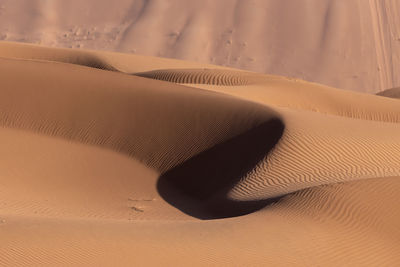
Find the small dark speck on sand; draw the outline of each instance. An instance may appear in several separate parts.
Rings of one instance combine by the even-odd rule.
[[[141,209],[134,206],[132,206],[131,209],[138,212],[143,212],[145,211]]]

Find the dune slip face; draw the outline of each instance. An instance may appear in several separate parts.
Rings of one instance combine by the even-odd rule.
[[[107,52],[49,48],[11,43],[0,43],[0,237],[0,265],[46,266],[65,265],[90,266],[153,266],[158,265],[181,266],[395,266],[400,260],[400,214],[398,194],[400,189],[400,108],[395,89],[382,93],[385,97],[341,90],[296,79],[263,74],[191,62]]]

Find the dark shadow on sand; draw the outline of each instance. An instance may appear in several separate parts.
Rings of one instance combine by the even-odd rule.
[[[283,133],[284,129],[284,125],[280,119],[272,119],[244,133],[229,140],[219,144],[195,156],[161,175],[158,181],[157,187],[160,194],[167,202],[189,215],[202,219],[214,219],[238,216],[248,214],[264,207],[276,201],[278,199],[270,199],[255,201],[233,201],[227,198],[227,193],[242,177],[256,166],[271,150],[276,145]]]

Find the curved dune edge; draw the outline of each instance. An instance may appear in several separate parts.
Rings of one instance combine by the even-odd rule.
[[[111,255],[118,255],[120,265],[189,262],[195,259],[200,263],[221,265],[244,264],[286,263],[306,266],[316,262],[321,265],[362,264],[393,265],[398,259],[398,232],[396,227],[400,221],[397,201],[400,154],[400,139],[399,108],[397,100],[354,93],[285,78],[261,75],[257,83],[245,85],[190,84],[180,85],[178,81],[196,81],[204,67],[189,66],[169,82],[150,79],[75,63],[39,58],[31,45],[27,51],[20,47],[16,57],[0,59],[0,75],[2,86],[0,93],[0,160],[0,198],[5,200],[0,203],[0,229],[7,229],[0,252],[0,266],[18,261],[25,265],[39,264],[43,265],[66,264],[86,265],[109,264]],[[116,58],[111,66],[126,64],[126,69],[140,69],[143,61],[119,62]],[[147,59],[155,72],[164,68],[163,64]],[[236,76],[233,70],[217,70],[214,74],[222,73]],[[40,48],[41,53],[51,55],[54,51]],[[185,251],[195,252],[196,257],[186,255]],[[40,236],[45,242],[35,246]],[[57,51],[68,60],[70,55]],[[340,257],[329,253],[336,250]],[[180,67],[171,65],[172,71]]]
[[[172,68],[208,68],[234,70],[234,69],[225,67],[194,62],[163,58],[136,55],[112,52],[90,50],[76,49],[54,48],[37,45],[0,41],[0,57],[7,58],[34,60],[50,61],[73,64],[95,68],[123,72],[128,73],[145,72],[163,68],[167,69]]]
[[[271,75],[260,74],[224,67],[193,62],[189,62],[170,59],[148,57],[118,53],[43,47],[27,44],[0,42],[0,57],[19,59],[52,61],[108,70],[131,74],[146,75],[150,77],[176,83],[185,81],[185,85],[219,92],[266,105],[272,105],[299,110],[304,110],[359,119],[392,122],[400,122],[400,107],[395,99],[386,99],[378,98],[372,95],[338,89],[318,84],[295,79]],[[248,84],[245,90],[234,90],[234,86],[222,86],[222,79],[219,85],[207,84],[204,80],[200,83],[195,83],[204,72],[209,73],[204,69],[211,69],[217,72],[208,81],[217,80],[223,74],[226,79],[225,83],[234,83],[230,80],[234,76],[239,76],[238,81],[243,80]],[[182,76],[177,72],[186,74]],[[159,76],[160,72],[164,74]]]
[[[372,95],[346,91],[304,81],[268,75],[265,75],[241,71],[212,69],[161,69],[147,72],[133,73],[137,76],[181,84],[188,86],[220,92],[267,105],[273,105],[290,108],[359,119],[390,122],[400,122],[399,114],[400,110],[397,102],[378,99]],[[246,89],[241,88],[236,88],[236,86],[246,86]]]

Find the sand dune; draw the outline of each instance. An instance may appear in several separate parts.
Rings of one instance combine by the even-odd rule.
[[[263,0],[221,0],[217,1],[173,0],[119,0],[117,4],[110,0],[63,1],[39,0],[0,0],[0,40],[21,42],[38,43],[51,46],[108,50],[197,61],[260,72],[299,78],[340,88],[373,93],[386,89],[400,86],[399,70],[400,48],[400,23],[398,13],[400,3],[396,0],[374,0],[356,1],[334,0],[303,0],[289,1]]]
[[[1,42],[0,47],[0,140],[1,144],[0,157],[0,265],[55,265],[110,266],[155,265],[178,266],[196,265],[219,266],[394,266],[399,262],[400,218],[398,193],[400,189],[400,107],[396,99],[342,90],[297,79],[268,75],[192,62],[106,52],[50,48]]]
[[[343,116],[346,117],[389,122],[400,122],[399,114],[400,108],[396,101],[385,99],[378,99],[372,95],[346,91],[317,84],[311,83],[296,79],[270,75],[262,75],[254,73],[232,70],[208,69],[164,69],[147,72],[133,73],[139,76],[172,82],[209,90],[216,91],[268,105],[273,105],[292,108],[298,110],[318,111],[320,113]],[[232,85],[238,86],[247,85],[238,89]],[[297,101],[292,101],[294,97]]]

